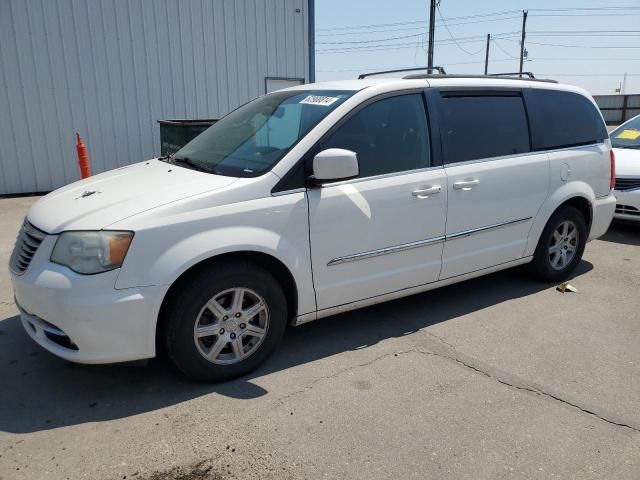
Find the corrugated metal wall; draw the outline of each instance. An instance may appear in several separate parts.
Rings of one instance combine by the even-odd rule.
[[[0,194],[47,191],[79,179],[75,151],[74,132],[79,130],[89,148],[92,170],[96,173],[151,157],[159,153],[159,129],[156,120],[171,118],[216,118],[264,92],[266,77],[284,77],[309,79],[309,0],[0,0]]]
[[[640,114],[640,95],[618,94],[616,95],[596,95],[593,97],[601,111],[605,120],[608,125],[618,125]]]

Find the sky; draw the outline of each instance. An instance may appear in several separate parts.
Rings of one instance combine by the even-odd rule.
[[[489,57],[489,73],[518,72],[523,9],[528,11],[525,46],[529,56],[522,70],[533,72],[537,77],[554,79],[583,87],[593,94],[615,94],[627,72],[625,93],[640,93],[640,0],[581,0],[441,0],[436,15],[434,65],[443,66],[448,73],[483,74],[487,33],[492,34]],[[316,81],[355,78],[359,73],[426,65],[429,0],[315,0],[316,18]]]

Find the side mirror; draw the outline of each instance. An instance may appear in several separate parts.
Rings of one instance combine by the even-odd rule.
[[[345,180],[356,177],[359,172],[358,162],[356,153],[352,151],[344,149],[333,148],[322,151],[315,156],[313,160],[313,181],[317,184],[333,181]]]

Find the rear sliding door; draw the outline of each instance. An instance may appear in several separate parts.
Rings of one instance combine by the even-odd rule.
[[[549,180],[549,160],[547,154],[532,152],[528,120],[521,90],[480,91],[458,90],[441,90],[438,107],[440,122],[443,156],[447,178],[448,203],[443,263],[440,279],[445,279],[513,261],[523,256],[532,222],[548,194]]]

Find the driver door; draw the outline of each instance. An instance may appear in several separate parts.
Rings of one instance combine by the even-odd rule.
[[[442,166],[433,164],[423,95],[419,90],[386,96],[366,102],[338,125],[317,151],[333,148],[343,148],[357,153],[360,175],[354,179],[327,184],[308,190],[311,251],[314,281],[318,310],[329,308],[436,281],[440,273],[446,217],[446,176]]]

